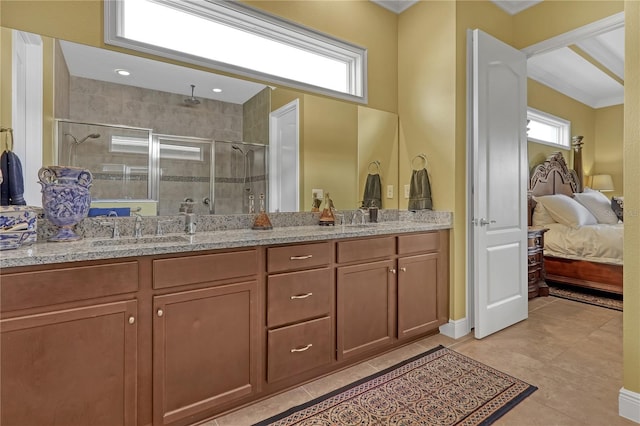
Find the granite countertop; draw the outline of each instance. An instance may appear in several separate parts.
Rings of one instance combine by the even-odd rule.
[[[78,261],[108,259],[138,256],[192,252],[207,250],[317,241],[436,230],[451,228],[451,219],[434,222],[408,221],[401,220],[362,225],[312,226],[293,226],[275,227],[271,230],[234,229],[228,230],[202,231],[190,236],[180,233],[167,234],[160,236],[146,235],[140,240],[130,237],[123,237],[119,239],[101,238],[86,238],[76,242],[38,243],[12,250],[0,251],[0,268],[49,264]]]

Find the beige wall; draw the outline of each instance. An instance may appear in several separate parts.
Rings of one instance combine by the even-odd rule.
[[[615,191],[605,194],[610,196],[624,196],[623,175],[623,152],[624,130],[624,105],[617,105],[609,107],[595,110],[595,166],[591,174],[608,174],[612,175]]]
[[[624,184],[627,189],[625,196],[625,211],[631,214],[625,215],[625,228],[624,251],[625,262],[624,273],[623,351],[624,359],[623,384],[624,388],[636,393],[640,393],[640,336],[640,240],[640,188],[638,184],[640,180],[640,113],[640,80],[637,73],[640,66],[640,2],[629,0],[625,2],[625,74],[627,78],[625,82],[624,141]]]

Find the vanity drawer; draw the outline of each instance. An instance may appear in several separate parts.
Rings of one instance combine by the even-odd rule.
[[[153,261],[153,285],[155,289],[229,279],[252,276],[257,274],[258,264],[257,251],[254,249],[241,251],[229,252],[173,258],[157,259]]]
[[[439,250],[440,244],[440,232],[431,232],[427,233],[398,236],[398,254],[405,254],[421,252],[430,252]]]
[[[315,270],[285,273],[268,277],[267,292],[267,327],[274,327],[328,314],[331,312],[332,290],[331,269],[324,268]]]
[[[337,243],[337,259],[338,263],[343,263],[357,261],[368,261],[377,258],[381,258],[393,256],[396,250],[395,241],[395,237],[390,236],[388,237],[382,237],[370,238],[347,241],[341,241]]]
[[[330,264],[332,255],[331,243],[327,242],[302,244],[280,247],[272,247],[267,249],[267,269],[269,273],[300,269],[306,269]]]
[[[272,382],[277,381],[332,362],[332,348],[331,317],[325,317],[307,322],[268,331],[268,340],[267,381]]]
[[[76,266],[58,269],[17,273],[2,273],[0,290],[1,294],[1,308],[3,312],[91,299],[138,291],[138,261],[129,261],[105,264],[85,266]]]

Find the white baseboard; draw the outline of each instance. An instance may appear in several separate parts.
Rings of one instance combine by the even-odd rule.
[[[619,415],[632,421],[640,424],[640,393],[633,392],[628,390],[624,388],[621,388],[619,394]]]
[[[456,339],[460,338],[466,335],[470,332],[469,324],[467,318],[463,318],[458,320],[449,320],[449,322],[439,327],[440,333],[451,338]]]

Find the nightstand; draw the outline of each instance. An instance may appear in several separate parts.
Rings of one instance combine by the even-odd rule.
[[[544,234],[549,228],[531,226],[528,229],[528,298],[531,299],[540,296],[549,296],[549,290],[545,280],[544,255],[543,257],[544,241]]]

